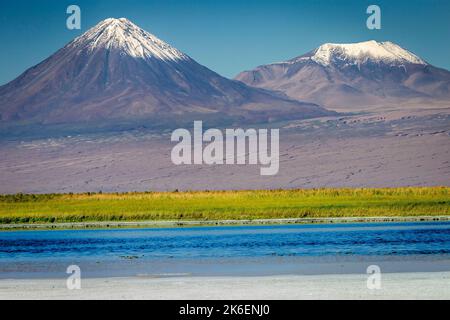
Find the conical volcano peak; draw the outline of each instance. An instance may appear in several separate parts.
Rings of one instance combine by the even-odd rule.
[[[391,42],[379,42],[372,40],[363,42],[342,44],[336,43],[327,43],[322,45],[315,50],[311,58],[314,61],[322,65],[327,66],[337,59],[341,61],[345,60],[360,64],[368,61],[383,62],[387,64],[398,63],[402,64],[404,63],[421,64],[425,66],[426,62],[411,52]]]
[[[179,123],[186,123],[206,116],[209,122],[221,124],[238,121],[250,123],[292,119],[301,119],[334,114],[314,104],[296,101],[279,94],[253,88],[221,76],[124,18],[111,18],[104,20],[36,66],[26,71],[17,79],[0,88],[0,121],[17,121],[26,120],[30,123],[58,124],[75,123],[86,129],[97,128],[100,122],[102,126],[113,128],[122,123],[171,128]]]
[[[151,34],[142,29],[126,18],[109,18],[102,21],[72,42],[68,47],[88,48],[91,52],[98,49],[117,50],[124,54],[138,58],[155,58],[163,60],[188,60],[188,56]]]

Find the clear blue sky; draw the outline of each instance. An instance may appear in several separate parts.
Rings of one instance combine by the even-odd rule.
[[[191,56],[200,63],[227,77],[233,77],[239,72],[260,65],[289,59],[300,55],[326,42],[354,42],[372,39],[393,41],[417,54],[434,65],[450,69],[450,0],[392,0],[388,1],[376,0],[209,0],[129,0],[125,1],[105,0],[39,0],[0,0],[0,85],[9,82],[26,70],[46,58],[74,38],[101,20],[110,17],[125,17]],[[66,29],[66,7],[71,4],[80,5],[82,12],[82,31],[71,31]],[[366,9],[369,4],[378,4],[382,10],[382,29],[373,31],[366,29]]]

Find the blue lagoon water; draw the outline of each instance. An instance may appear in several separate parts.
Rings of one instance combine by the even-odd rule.
[[[130,276],[217,275],[225,276],[230,275],[318,274],[325,273],[363,273],[370,264],[377,264],[386,272],[427,271],[450,271],[450,222],[424,222],[420,223],[372,223],[274,226],[211,227],[156,229],[126,229],[0,232],[0,278],[67,277],[66,268],[74,264],[80,266],[84,277]]]

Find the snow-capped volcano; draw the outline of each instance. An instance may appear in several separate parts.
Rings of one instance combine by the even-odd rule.
[[[341,44],[326,43],[322,45],[314,51],[314,54],[310,56],[310,59],[324,66],[328,66],[335,61],[341,61],[343,60],[357,64],[362,64],[369,61],[390,64],[402,64],[406,63],[426,65],[426,62],[414,54],[391,42],[377,42],[373,40],[359,43]]]
[[[252,88],[240,82],[227,79],[199,64],[187,55],[140,28],[128,20],[111,18],[101,22],[38,65],[29,69],[15,80],[0,88],[0,119],[4,122],[25,120],[30,123],[80,123],[84,125],[97,126],[99,122],[103,125],[118,121],[133,123],[139,122],[148,126],[168,124],[174,126],[180,121],[192,121],[189,119],[214,119],[218,121],[248,121],[257,122],[287,118],[306,118],[330,114],[330,112],[312,103],[304,103],[264,90]]]
[[[282,92],[292,98],[317,103],[329,108],[334,108],[338,110],[349,109],[356,110],[360,107],[377,106],[390,106],[405,102],[424,103],[439,101],[448,101],[450,97],[450,71],[434,67],[413,53],[391,42],[377,42],[372,40],[358,43],[344,44],[324,44],[310,52],[288,61],[260,66],[253,70],[243,72],[235,78],[251,86],[273,90]]]
[[[170,60],[174,61],[181,60],[188,60],[187,56],[175,48],[164,42],[153,35],[140,28],[124,17],[119,19],[110,18],[101,22],[71,43],[69,47],[81,49],[86,45],[89,51],[94,51],[100,48],[111,50],[116,50],[120,51],[124,54],[134,57],[145,58],[158,58],[162,60]]]

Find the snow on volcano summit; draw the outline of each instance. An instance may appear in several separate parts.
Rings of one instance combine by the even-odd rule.
[[[317,48],[311,57],[312,60],[324,66],[330,65],[334,59],[351,61],[357,64],[365,63],[369,60],[376,62],[382,62],[387,64],[406,63],[419,64],[426,65],[426,62],[414,54],[391,42],[377,42],[373,40],[364,42],[345,44],[326,43]]]
[[[188,56],[146,31],[140,28],[126,18],[114,19],[116,18],[109,18],[102,21],[82,35],[74,40],[69,46],[74,47],[87,47],[91,50],[102,48],[113,50],[120,50],[125,54],[133,57],[142,58],[157,58],[163,60],[187,60]]]

